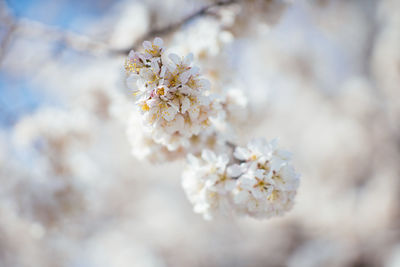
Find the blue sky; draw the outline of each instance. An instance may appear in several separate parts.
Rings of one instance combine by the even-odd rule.
[[[12,13],[19,18],[27,18],[51,25],[56,26],[77,32],[81,32],[82,26],[107,12],[111,6],[118,1],[104,0],[100,1],[92,0],[33,0],[5,0]],[[30,77],[12,77],[0,69],[0,127],[7,128],[12,126],[18,118],[27,113],[32,112],[39,106],[45,103],[53,103],[57,102],[49,96],[45,96],[30,83]]]
[[[33,0],[5,0],[14,14],[19,17],[24,17],[42,22],[48,24],[74,30],[79,32],[79,26],[76,22],[82,19],[89,20],[103,14],[105,12],[118,1],[103,0],[101,1],[91,0]]]

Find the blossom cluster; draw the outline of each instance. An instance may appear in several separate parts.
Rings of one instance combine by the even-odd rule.
[[[125,68],[128,74],[127,83],[128,87],[134,90],[136,97],[136,104],[140,109],[142,115],[142,119],[150,134],[153,140],[157,143],[167,147],[171,152],[181,147],[188,147],[190,138],[211,125],[210,118],[216,115],[216,104],[209,92],[210,84],[207,80],[201,77],[199,73],[199,68],[192,65],[193,54],[188,54],[184,58],[172,53],[166,57],[164,53],[163,41],[159,38],[155,38],[154,42],[145,41],[143,44],[145,52],[139,52],[131,51],[125,64]]]
[[[299,183],[299,175],[295,173],[288,152],[278,149],[276,141],[268,142],[262,139],[254,139],[245,148],[234,145],[237,137],[233,124],[243,124],[247,118],[247,100],[242,92],[236,89],[226,91],[217,96],[210,93],[210,83],[200,75],[199,68],[192,65],[193,54],[182,57],[172,53],[165,57],[163,42],[159,37],[152,42],[143,42],[144,52],[131,51],[125,65],[128,76],[126,85],[133,90],[136,97],[135,104],[141,114],[133,113],[129,122],[127,133],[132,146],[132,152],[138,158],[157,162],[187,157],[188,163],[183,175],[182,184],[189,201],[193,204],[195,212],[203,214],[205,219],[211,219],[219,215],[247,215],[257,218],[267,218],[283,214],[292,208]]]
[[[211,151],[205,149],[200,157],[189,156],[189,164],[183,175],[182,185],[190,201],[194,206],[194,211],[203,214],[205,219],[211,219],[221,214],[228,215],[232,214],[247,215],[257,218],[267,218],[283,214],[292,208],[299,183],[299,176],[295,171],[290,161],[290,152],[278,149],[276,140],[267,143],[264,139],[253,139],[245,148],[237,147],[230,155],[226,153],[218,155]]]

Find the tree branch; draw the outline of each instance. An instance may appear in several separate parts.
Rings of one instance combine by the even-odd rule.
[[[64,46],[74,50],[88,52],[91,54],[97,55],[120,56],[128,54],[131,49],[138,49],[143,41],[152,39],[157,36],[164,36],[177,30],[184,25],[192,21],[196,18],[212,14],[212,9],[218,7],[226,6],[238,2],[238,0],[221,0],[204,7],[192,14],[175,23],[159,28],[153,29],[137,40],[132,47],[121,49],[116,49],[105,43],[94,40],[87,36],[56,27],[47,25],[39,22],[27,19],[18,19],[10,14],[6,17],[0,17],[0,22],[4,25],[9,25],[8,33],[7,34],[0,44],[0,56],[4,57],[5,51],[9,45],[12,38],[15,34],[19,34],[39,36],[43,39],[47,39],[50,41],[55,41],[60,43]]]
[[[164,36],[175,31],[199,17],[213,14],[212,13],[212,9],[218,7],[227,6],[238,2],[238,0],[226,0],[224,1],[218,1],[202,8],[196,12],[190,15],[175,23],[168,25],[165,27],[153,29],[140,38],[134,43],[133,47],[125,50],[121,50],[120,53],[128,54],[131,49],[135,50],[139,48],[142,42],[146,40],[150,40],[157,36]]]

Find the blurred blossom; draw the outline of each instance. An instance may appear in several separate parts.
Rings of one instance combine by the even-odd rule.
[[[328,267],[343,266],[351,266],[356,252],[353,248],[346,244],[342,244],[331,240],[320,240],[316,239],[309,242],[300,246],[293,254],[290,258],[288,262],[288,266],[305,267],[330,266]]]

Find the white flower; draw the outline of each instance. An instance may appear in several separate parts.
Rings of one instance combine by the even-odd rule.
[[[219,214],[229,215],[233,210],[231,205],[230,192],[236,187],[236,180],[228,176],[227,171],[227,165],[229,161],[229,157],[225,154],[217,155],[213,152],[209,150],[203,150],[201,158],[197,158],[192,155],[188,155],[188,162],[189,164],[183,175],[182,184],[187,196],[194,206],[194,211],[198,213],[202,213],[206,219],[210,219]]]
[[[237,127],[239,127],[247,123],[249,116],[249,109],[248,100],[245,94],[242,90],[235,88],[230,88],[222,93],[221,99],[221,103],[224,111],[223,115],[225,120],[230,123]]]
[[[183,157],[186,155],[186,151],[181,150],[170,151],[164,146],[155,142],[151,136],[141,127],[140,122],[139,114],[132,112],[128,123],[127,132],[127,136],[132,148],[132,153],[137,159],[142,160],[147,160],[156,163],[175,160],[175,159]]]
[[[267,218],[276,215],[280,215],[287,211],[293,206],[295,193],[299,185],[299,175],[295,173],[294,169],[290,162],[290,156],[287,152],[278,149],[276,140],[269,143],[262,139],[256,139],[249,142],[247,148],[237,147],[234,153],[236,158],[242,161],[242,165],[235,167],[240,171],[246,168],[248,169],[239,177],[234,199],[240,213],[245,214],[259,218]]]
[[[149,59],[155,57],[161,57],[161,55],[164,50],[163,41],[161,38],[157,37],[156,37],[152,43],[148,41],[144,41],[143,43],[143,47],[145,48],[144,58]]]
[[[125,63],[125,70],[129,73],[139,73],[140,69],[146,66],[146,60],[143,54],[136,52],[132,50],[129,54],[127,59]]]
[[[152,124],[156,122],[161,118],[169,122],[170,121],[174,119],[178,111],[176,105],[173,105],[173,103],[164,100],[159,97],[153,97],[140,103],[142,111],[147,119],[146,120],[147,124]]]
[[[192,136],[197,135],[203,130],[211,126],[210,118],[216,115],[218,106],[214,104],[213,99],[206,94],[207,82],[201,78],[198,72],[198,68],[191,66],[193,56],[190,54],[183,58],[171,53],[169,57],[172,62],[166,63],[162,60],[164,51],[162,39],[156,38],[153,43],[148,42],[144,42],[145,53],[131,52],[127,60],[126,69],[129,75],[126,82],[129,88],[134,90],[136,97],[136,104],[141,111],[144,124],[148,129],[154,141],[166,147],[170,150],[175,150],[183,146],[189,146],[189,140]]]
[[[168,70],[172,73],[188,73],[188,71],[192,69],[191,66],[190,66],[193,60],[193,54],[189,53],[189,54],[182,58],[177,55],[177,54],[172,53],[168,55],[168,56],[171,61],[167,65]],[[181,80],[182,83],[186,83],[188,77],[187,75],[183,75],[182,79]],[[197,69],[196,67],[193,69]],[[183,77],[186,77],[186,79],[184,78]]]
[[[219,215],[243,214],[258,218],[267,218],[285,213],[293,206],[295,193],[299,185],[299,178],[290,162],[290,153],[278,149],[276,139],[269,143],[262,139],[251,140],[246,147],[237,147],[232,150],[235,135],[230,121],[234,121],[240,109],[247,108],[247,101],[241,91],[230,90],[223,98],[208,93],[210,83],[201,77],[197,67],[192,66],[193,54],[182,57],[172,54],[165,58],[162,39],[156,38],[153,43],[147,41],[143,43],[145,53],[131,52],[125,66],[128,74],[126,82],[128,87],[134,90],[136,96],[135,103],[140,111],[143,128],[136,132],[138,120],[130,123],[129,137],[133,147],[133,153],[140,158],[162,159],[166,157],[175,158],[190,153],[187,167],[183,174],[182,184],[188,198],[194,207],[194,211],[202,214],[207,220]]]

